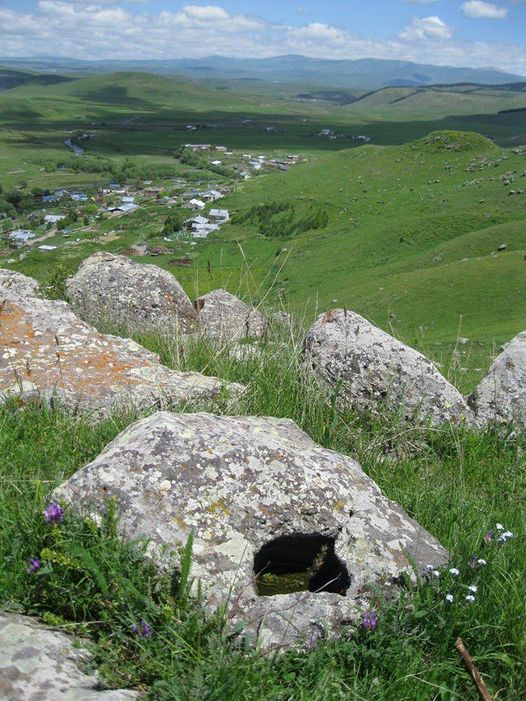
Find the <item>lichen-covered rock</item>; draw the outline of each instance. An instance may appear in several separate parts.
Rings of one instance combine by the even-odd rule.
[[[75,647],[73,639],[62,632],[45,626],[25,616],[0,612],[0,700],[5,701],[130,701],[139,697],[138,692],[127,690],[102,690],[101,678],[94,674],[86,674],[83,670],[91,657],[86,649]]]
[[[66,284],[68,297],[74,311],[83,319],[96,325],[102,322],[129,331],[170,333],[189,330],[195,322],[196,314],[190,300],[177,280],[168,272],[155,265],[139,264],[126,257],[107,253],[96,253],[84,261],[75,275],[67,280]]]
[[[448,422],[472,424],[473,414],[462,396],[440,373],[432,362],[424,356],[373,325],[358,314],[342,309],[336,309],[320,316],[308,332],[305,344],[306,361],[313,369],[329,393],[336,390],[339,407],[375,412],[402,412],[406,419],[427,422],[436,425]]]
[[[77,318],[65,302],[21,296],[5,289],[3,302],[0,308],[0,401],[12,395],[37,398],[51,403],[55,400],[68,408],[99,418],[110,414],[114,409],[146,410],[153,406],[171,406],[185,402],[202,403],[215,399],[223,394],[223,389],[240,390],[240,385],[226,385],[216,378],[204,376],[198,373],[175,372],[160,364],[158,357],[130,339],[101,334],[92,327]]]
[[[200,328],[208,336],[225,341],[237,340],[243,338],[261,338],[267,330],[267,322],[259,311],[223,289],[219,289],[198,298],[195,303],[198,314]]]
[[[433,537],[398,506],[383,496],[377,486],[352,459],[318,446],[290,420],[160,412],[130,426],[94,460],[55,491],[54,497],[97,516],[104,512],[109,498],[115,498],[120,526],[127,538],[147,538],[154,552],[167,548],[182,548],[193,531],[194,537],[192,576],[202,587],[205,605],[213,608],[228,600],[228,619],[234,624],[243,624],[247,637],[254,639],[258,633],[265,648],[288,645],[323,628],[329,632],[357,618],[372,595],[394,595],[403,572],[414,579],[413,563],[422,572],[428,564],[437,567],[447,562],[447,553]]]
[[[24,296],[36,296],[38,292],[38,282],[32,278],[17,272],[5,269],[0,269],[0,303],[2,302],[6,292],[15,293]]]
[[[477,423],[482,426],[492,422],[510,424],[522,428],[526,428],[526,332],[520,332],[510,343],[506,344],[503,351],[495,360],[491,366],[487,375],[481,382],[470,397],[469,402],[476,414]]]

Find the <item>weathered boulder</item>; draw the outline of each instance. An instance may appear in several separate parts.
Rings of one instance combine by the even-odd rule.
[[[98,418],[108,415],[115,409],[134,409],[145,410],[153,406],[171,406],[185,402],[203,403],[219,397],[227,387],[219,379],[198,374],[175,372],[160,364],[158,356],[129,339],[101,334],[92,327],[78,319],[65,302],[21,296],[5,289],[3,302],[0,308],[0,402],[9,396],[34,397],[49,402],[57,401],[69,408]],[[240,385],[229,385],[230,389],[238,392]]]
[[[492,422],[511,424],[521,428],[526,428],[526,331],[518,334],[510,343],[506,344],[502,352],[495,360],[491,366],[487,375],[481,382],[469,398],[469,402],[475,412],[477,423],[482,426]]]
[[[243,338],[260,338],[265,334],[267,327],[267,322],[261,313],[255,308],[247,304],[235,296],[222,289],[218,289],[198,298],[195,303],[198,314],[199,323],[202,330],[206,335],[225,341],[237,340]]]
[[[337,401],[340,407],[376,412],[387,411],[402,412],[406,419],[427,422],[436,425],[448,422],[459,423],[463,420],[469,424],[473,421],[472,413],[462,396],[440,373],[432,362],[424,356],[373,325],[358,314],[342,309],[336,309],[320,316],[308,332],[305,344],[305,358],[320,379],[327,392],[337,391]]]
[[[139,698],[138,692],[127,690],[103,690],[101,679],[95,674],[87,674],[83,670],[92,657],[86,649],[75,647],[74,639],[57,630],[52,629],[25,616],[0,612],[0,699],[7,701],[126,701]]]
[[[0,269],[0,304],[2,301],[6,292],[15,293],[24,296],[36,296],[38,292],[38,282],[32,278],[17,272],[5,269]]]
[[[108,323],[127,331],[172,333],[174,331],[186,331],[195,323],[196,313],[188,297],[173,275],[157,266],[136,263],[127,257],[105,253],[96,253],[84,261],[75,275],[67,280],[66,284],[68,297],[73,310],[82,318],[92,324]]]
[[[398,506],[383,496],[377,486],[352,459],[318,446],[290,420],[160,412],[130,426],[94,460],[55,491],[54,496],[97,517],[105,510],[108,498],[116,498],[120,527],[127,538],[147,538],[154,552],[163,551],[163,546],[180,549],[194,531],[192,577],[202,585],[205,606],[214,608],[228,599],[229,619],[244,626],[246,636],[255,639],[259,630],[264,647],[288,645],[323,626],[327,631],[336,631],[343,623],[355,620],[372,595],[394,595],[403,572],[414,579],[413,561],[422,572],[428,564],[437,567],[447,562],[447,553],[433,537]]]

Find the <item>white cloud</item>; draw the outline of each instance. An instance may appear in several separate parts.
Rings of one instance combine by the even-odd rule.
[[[500,7],[492,3],[486,2],[483,0],[469,0],[468,2],[464,2],[461,8],[464,15],[470,18],[499,19],[503,19],[507,17],[508,9],[503,7]]]
[[[444,41],[449,39],[453,36],[453,32],[451,28],[437,16],[431,16],[426,18],[413,18],[410,25],[405,28],[400,34],[401,39],[409,41],[415,40],[419,41],[423,40],[440,41]]]
[[[111,1],[74,2],[63,0],[40,0],[32,13],[0,7],[0,54],[4,56],[35,56],[50,55],[86,59],[156,59],[186,57],[200,58],[213,54],[237,57],[267,57],[292,53],[335,59],[384,58],[444,65],[482,67],[490,65],[512,72],[526,75],[526,47],[495,43],[461,41],[455,37],[453,29],[438,17],[414,18],[398,37],[382,40],[360,36],[329,24],[314,22],[295,27],[268,22],[260,17],[230,13],[219,5],[196,5],[188,3],[178,11],[150,12],[152,5],[136,6],[134,12],[120,0]]]

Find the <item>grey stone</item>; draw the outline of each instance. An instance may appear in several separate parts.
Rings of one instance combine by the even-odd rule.
[[[448,422],[459,423],[463,421],[469,424],[473,421],[472,413],[461,395],[440,373],[432,362],[424,356],[373,325],[358,314],[338,308],[320,316],[308,332],[305,344],[305,360],[313,369],[327,393],[337,392],[337,403],[343,409],[368,410],[378,414],[385,411],[402,412],[405,419],[427,422],[436,425]]]
[[[227,385],[218,379],[191,372],[176,372],[162,365],[158,356],[131,340],[102,334],[76,317],[66,302],[21,296],[6,288],[0,311],[2,334],[0,353],[0,401],[14,395],[23,399],[31,397],[50,402],[56,401],[70,409],[89,415],[95,419],[107,416],[117,409],[147,410],[152,407],[167,406],[189,402],[203,404],[223,397],[225,390],[237,394],[242,389],[238,384]]]
[[[438,567],[447,562],[447,553],[433,537],[394,503],[387,499],[353,459],[318,446],[289,419],[237,417],[160,412],[130,426],[94,460],[55,491],[54,497],[97,517],[104,512],[109,498],[115,498],[120,526],[127,538],[149,538],[152,553],[164,552],[163,547],[182,549],[192,531],[195,536],[191,576],[202,586],[205,607],[214,609],[228,600],[228,617],[232,625],[241,624],[248,639],[258,638],[265,649],[290,645],[322,627],[329,633],[338,631],[345,622],[355,621],[374,595],[395,596],[402,573],[415,580],[415,569],[423,573],[427,565]],[[271,596],[258,596],[255,575],[265,573],[258,586],[272,586],[282,570],[295,573],[308,571],[300,591],[291,590]]]
[[[17,272],[5,269],[0,269],[0,304],[2,301],[7,290],[7,292],[15,293],[19,295],[32,297],[37,295],[39,286],[37,281],[32,278]]]
[[[105,253],[96,253],[84,261],[76,274],[66,282],[68,297],[74,311],[82,318],[92,324],[108,323],[127,332],[161,332],[168,334],[179,331],[186,331],[195,323],[196,315],[190,300],[177,280],[168,272],[155,265],[147,265],[134,262],[127,257]]]
[[[205,335],[225,341],[238,340],[244,338],[261,338],[267,330],[267,322],[259,311],[223,289],[219,289],[198,298],[195,303],[198,314],[200,327]]]
[[[26,616],[0,612],[0,700],[5,701],[129,701],[140,698],[138,692],[127,690],[101,690],[102,682],[97,674],[86,674],[83,670],[91,657],[86,648],[76,647],[74,639],[60,631],[41,624]]]
[[[504,350],[495,360],[491,366],[487,375],[480,383],[469,398],[469,402],[476,414],[477,423],[482,426],[493,422],[507,424],[513,424],[521,428],[526,428],[526,331],[520,333],[510,342],[504,346]]]

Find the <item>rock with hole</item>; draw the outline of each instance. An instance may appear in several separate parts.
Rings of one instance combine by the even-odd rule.
[[[168,272],[157,266],[136,263],[125,256],[115,255],[107,253],[96,253],[84,261],[75,275],[67,280],[67,294],[73,309],[82,318],[92,324],[110,326],[118,332],[160,332],[167,335],[181,331],[186,332],[195,324],[196,314],[190,300],[177,280]]]
[[[101,678],[95,674],[86,672],[85,668],[92,658],[86,649],[75,645],[75,640],[61,631],[41,624],[26,616],[0,612],[0,699],[8,701],[128,701],[139,698],[138,692],[127,690],[105,690]]]
[[[328,395],[334,396],[340,408],[371,412],[375,414],[396,414],[411,422],[421,422],[438,425],[450,422],[472,424],[474,416],[460,392],[443,377],[432,362],[420,353],[381,330],[359,315],[344,309],[336,309],[320,316],[307,334],[305,345],[305,361],[314,371]]]
[[[291,645],[322,629],[331,635],[358,618],[363,610],[379,598],[395,596],[404,575],[414,580],[417,571],[424,572],[428,564],[436,568],[447,562],[447,553],[435,538],[386,497],[353,459],[318,446],[290,420],[160,412],[129,427],[96,458],[55,492],[54,497],[99,517],[106,510],[109,498],[116,499],[120,526],[127,538],[149,538],[153,552],[161,552],[166,563],[165,547],[181,551],[192,532],[194,540],[191,574],[195,587],[201,585],[205,605],[213,609],[226,603],[229,623],[243,627],[244,635],[268,649]]]
[[[513,340],[505,345],[502,352],[495,360],[491,366],[486,377],[481,381],[468,400],[475,412],[478,424],[484,426],[492,423],[501,424],[510,424],[521,429],[526,428],[526,331],[522,331]]]

